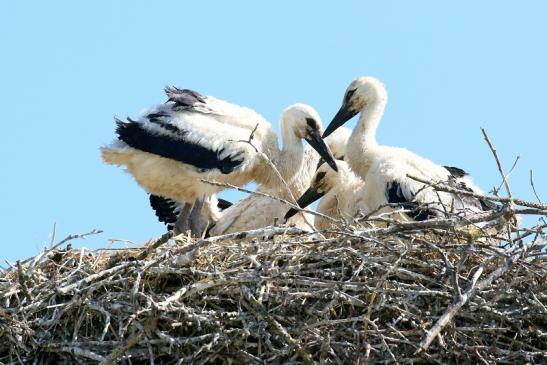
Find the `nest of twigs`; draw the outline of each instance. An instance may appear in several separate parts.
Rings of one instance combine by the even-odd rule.
[[[108,250],[64,249],[61,245],[0,272],[0,364],[88,364],[283,363],[531,363],[545,363],[547,359],[547,306],[544,225],[514,230],[505,218],[515,210],[506,206],[473,221],[495,221],[497,229],[479,230],[466,219],[454,217],[443,220],[393,224],[383,228],[365,228],[345,225],[321,238],[285,226],[201,240],[165,236],[139,249]],[[525,208],[520,213],[544,215],[546,210]]]

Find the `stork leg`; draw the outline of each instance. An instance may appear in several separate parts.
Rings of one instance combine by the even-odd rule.
[[[189,216],[190,216],[192,205],[188,203],[185,203],[175,223],[174,224],[173,231],[175,235],[182,234],[180,233],[185,233],[188,229]]]
[[[201,213],[204,203],[205,198],[198,198],[195,202],[188,219],[192,236],[197,237],[201,237]]]

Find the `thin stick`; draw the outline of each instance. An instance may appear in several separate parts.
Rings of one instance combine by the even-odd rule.
[[[147,336],[156,328],[157,324],[157,317],[150,317],[148,321],[144,330],[138,333],[134,336],[130,338],[121,346],[117,348],[108,355],[104,360],[99,363],[99,365],[110,365],[114,363],[121,356],[127,351],[136,345],[143,340],[145,336]]]
[[[437,190],[451,193],[464,195],[492,201],[495,201],[503,203],[513,203],[517,205],[526,206],[531,208],[535,208],[543,210],[547,208],[547,204],[539,204],[531,201],[513,198],[507,198],[503,197],[480,194],[472,192],[457,189],[444,185],[444,182],[433,182],[426,180],[420,178],[412,175],[407,175],[407,177],[422,183],[429,185]]]
[[[506,176],[506,174],[504,173],[502,165],[497,154],[497,152],[490,140],[485,129],[481,127],[481,130],[486,141],[489,147],[493,154],[499,171],[502,177],[502,182],[505,187],[507,193],[509,198],[513,197],[512,196],[511,191],[508,184]]]
[[[534,194],[539,203],[541,204],[542,202],[536,190],[533,177],[533,172],[534,171],[530,170],[530,183]]]
[[[145,259],[148,255],[160,246],[165,243],[169,241],[174,235],[173,231],[169,231],[160,237],[152,244],[144,250],[137,256],[136,260],[141,260]]]
[[[17,267],[18,275],[19,282],[21,289],[22,292],[29,302],[31,304],[33,299],[28,289],[27,282],[27,278],[23,271],[21,264],[22,263],[18,260],[16,263]]]
[[[520,160],[520,156],[517,156],[514,162],[506,176],[507,180],[514,170],[519,160]],[[499,191],[501,188],[503,184],[503,180],[502,182],[496,189],[496,191]]]
[[[474,285],[484,270],[484,264],[480,266],[478,270],[474,274],[471,286],[466,292],[461,295],[457,301],[448,307],[448,308],[418,345],[418,350],[414,353],[417,354],[427,350],[431,343],[437,336],[440,332],[452,319],[467,302],[470,299],[478,292],[490,286],[494,280],[499,278],[512,268],[516,261],[526,252],[529,247],[528,246],[507,259],[504,265],[495,270],[483,280]]]

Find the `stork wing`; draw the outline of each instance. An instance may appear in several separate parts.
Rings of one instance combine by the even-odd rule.
[[[249,132],[258,124],[262,125],[262,128],[271,128],[268,122],[259,114],[250,108],[239,106],[211,96],[206,96],[189,89],[182,89],[172,86],[167,86],[165,90],[169,102],[173,102],[172,109],[175,112],[179,112],[196,113],[214,116],[217,122],[239,127],[248,128]]]
[[[180,89],[176,87],[172,86],[165,87],[165,92],[168,98],[168,101],[174,102],[173,110],[177,111],[181,111],[185,110],[192,111],[206,111],[206,97],[195,91],[188,89]]]
[[[150,194],[149,198],[150,204],[156,215],[159,221],[165,224],[169,229],[173,229],[173,225],[176,221],[181,211],[182,204],[172,199],[159,196],[158,195]],[[220,211],[223,211],[229,207],[233,205],[233,203],[227,200],[220,198],[218,198],[217,206]]]
[[[468,196],[459,195],[458,198],[462,203],[466,207],[473,207],[479,210],[485,211],[497,209],[498,205],[489,200]],[[482,193],[478,189],[473,186],[467,174],[457,177],[452,173],[447,182],[445,183],[449,186],[460,190],[477,193]]]
[[[386,200],[391,204],[397,204],[409,212],[405,212],[413,219],[419,221],[423,221],[438,215],[436,212],[430,209],[416,200],[415,192],[412,191],[410,186],[408,186],[407,181],[399,181],[395,180],[387,183],[385,194]]]
[[[176,221],[178,216],[180,213],[180,204],[174,200],[151,194],[149,197],[150,204],[154,211],[159,221],[165,224],[169,228],[167,229],[172,229],[173,225]]]
[[[224,145],[215,146],[208,141],[198,140],[191,138],[192,131],[182,128],[178,125],[169,121],[170,115],[160,110],[145,116],[149,123],[133,121],[129,119],[125,122],[120,120],[116,120],[118,138],[131,147],[150,153],[191,165],[203,170],[219,169],[222,173],[227,174],[239,167],[243,162],[242,151],[233,146],[227,151]]]
[[[468,173],[464,170],[460,168],[452,166],[443,166],[450,174],[452,177],[456,178],[460,178],[466,176],[468,176]]]

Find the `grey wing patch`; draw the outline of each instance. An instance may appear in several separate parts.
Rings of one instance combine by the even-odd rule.
[[[472,192],[476,192],[468,186],[463,178],[464,178],[470,175],[464,170],[460,168],[452,166],[443,166],[450,174],[447,183],[451,187],[465,191]],[[463,202],[464,206],[469,207],[474,206],[481,209],[483,211],[493,210],[499,208],[496,204],[491,201],[484,199],[477,198],[468,196],[459,196],[459,199]]]
[[[474,206],[484,211],[494,210],[498,208],[498,205],[489,200],[485,199],[477,198],[469,196],[459,196],[459,199],[461,199],[465,206]],[[467,184],[463,181],[452,178],[447,181],[448,185],[460,190],[471,192],[475,192],[474,190],[467,186]]]
[[[180,89],[174,86],[165,86],[165,92],[168,98],[168,102],[174,102],[173,110],[177,111],[190,110],[194,110],[196,106],[206,104],[206,97],[195,91],[188,89]]]
[[[460,178],[468,175],[468,173],[464,170],[460,168],[452,166],[443,166],[450,174],[452,177],[456,178]]]

